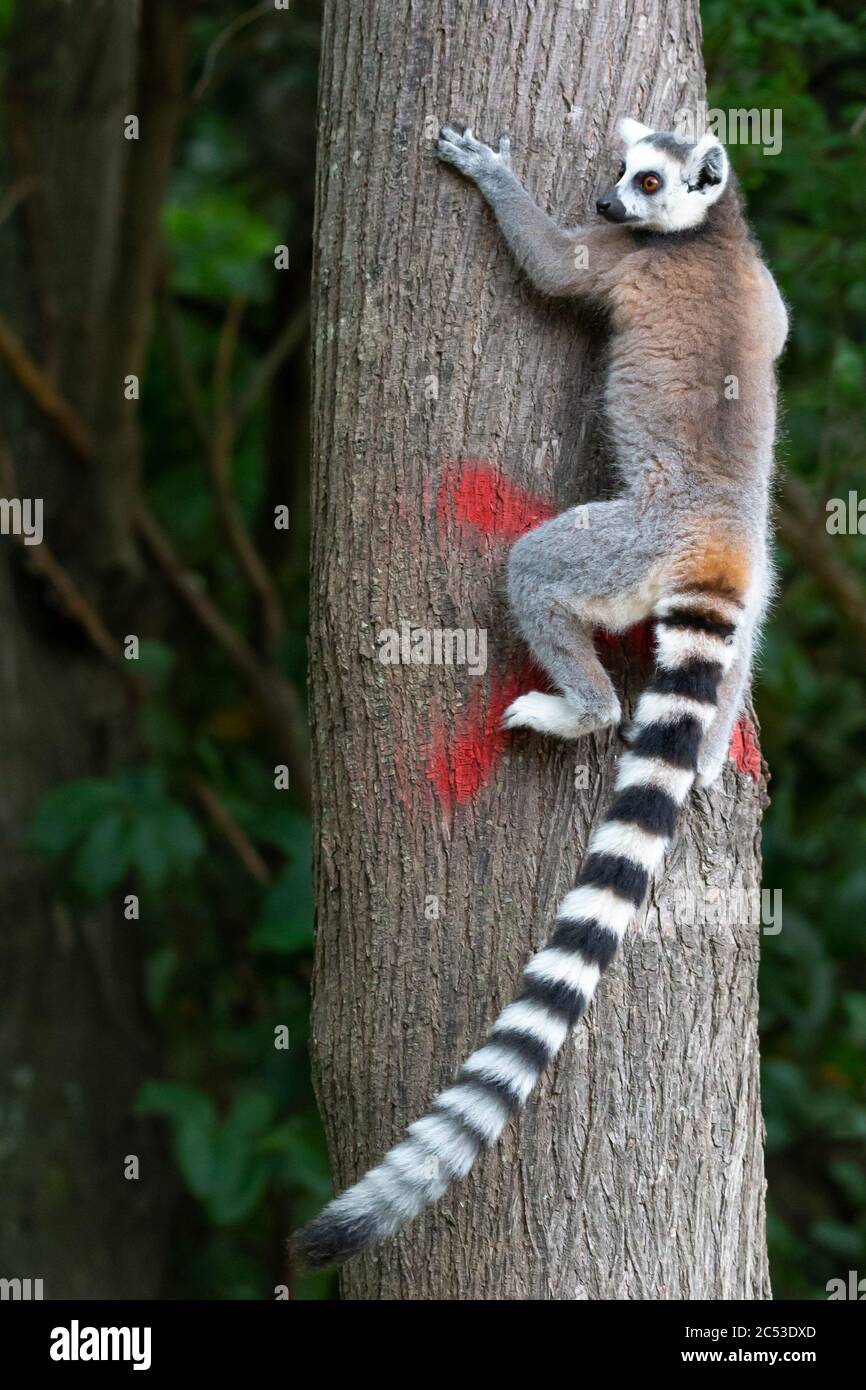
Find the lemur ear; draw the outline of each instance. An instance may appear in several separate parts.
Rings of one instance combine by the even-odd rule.
[[[714,189],[720,192],[727,180],[729,169],[729,164],[726,152],[716,136],[708,132],[699,140],[690,153],[684,167],[683,176],[691,191]]]
[[[627,149],[654,133],[652,129],[631,118],[625,117],[619,123],[619,133]]]

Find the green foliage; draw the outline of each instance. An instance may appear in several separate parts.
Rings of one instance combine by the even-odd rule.
[[[183,293],[200,295],[220,302],[234,294],[242,294],[260,302],[266,301],[269,278],[269,266],[277,240],[274,228],[251,212],[239,199],[219,190],[201,191],[195,201],[170,204],[166,210],[166,226],[176,288]]]
[[[328,1195],[327,1181],[323,1179],[320,1148],[302,1116],[278,1122],[276,1098],[265,1090],[249,1090],[238,1096],[220,1119],[210,1096],[192,1087],[176,1083],[152,1082],[142,1088],[136,1106],[137,1113],[166,1116],[172,1123],[177,1166],[190,1192],[203,1204],[209,1220],[217,1227],[236,1225],[254,1211],[270,1185],[287,1176],[291,1182],[303,1184],[312,1196],[322,1200]]]
[[[312,871],[310,854],[298,855],[285,869],[277,882],[265,896],[261,918],[251,937],[250,945],[254,950],[272,952],[282,955],[291,955],[312,949]],[[305,828],[308,836],[309,828],[308,822]]]
[[[43,799],[34,819],[29,840],[31,848],[56,864],[61,881],[72,894],[96,900],[116,888],[129,876],[142,891],[159,891],[172,881],[189,875],[204,851],[202,835],[188,811],[167,794],[160,770],[149,766],[140,770],[121,772],[109,778],[83,778],[58,786]]]
[[[764,885],[783,890],[783,932],[764,941],[761,979],[763,1100],[768,1136],[771,1271],[776,1297],[824,1298],[826,1282],[853,1267],[866,1272],[866,1007],[866,968],[862,926],[866,913],[866,703],[863,699],[864,653],[842,617],[799,563],[781,552],[781,591],[766,639],[756,697],[773,796],[764,831]],[[866,111],[862,80],[866,59],[866,12],[856,3],[819,4],[812,0],[774,0],[758,9],[705,0],[702,6],[711,108],[781,108],[783,119],[782,151],[766,157],[757,146],[731,147],[732,160],[747,193],[750,216],[792,310],[792,335],[782,367],[783,427],[782,462],[805,480],[816,499],[816,529],[821,527],[826,501],[862,487],[862,461],[866,439],[866,186],[861,173],[866,152]],[[864,540],[856,536],[833,539],[840,558],[866,582]]]
[[[143,994],[161,1056],[134,1103],[137,1114],[166,1129],[182,1197],[173,1229],[165,1296],[181,1298],[269,1298],[287,1276],[286,1237],[329,1196],[328,1164],[310,1083],[307,1050],[313,920],[310,823],[290,793],[274,790],[274,740],[254,702],[219,648],[168,599],[163,612],[145,614],[138,659],[129,669],[142,686],[130,770],[62,784],[36,808],[30,846],[50,863],[57,890],[73,905],[106,898],[118,931],[136,932],[143,957]],[[255,651],[260,641],[256,604],[230,553],[216,515],[207,459],[180,380],[175,341],[210,428],[215,408],[215,366],[230,300],[246,301],[226,393],[235,408],[276,336],[307,296],[318,15],[316,0],[297,0],[290,12],[262,13],[220,45],[214,62],[205,57],[238,14],[228,0],[217,0],[193,14],[188,90],[210,73],[185,122],[162,221],[171,318],[159,296],[142,393],[145,492],[149,504],[169,534],[186,570]],[[307,619],[304,495],[307,388],[304,354],[299,351],[243,424],[232,449],[231,483],[243,520],[264,552],[285,600],[288,625],[277,658],[281,671],[303,689]],[[269,487],[292,508],[292,535],[279,551],[264,509]],[[331,1276],[294,1278],[292,1298],[327,1298],[334,1288]],[[288,393],[295,403],[292,421],[272,429],[272,403]],[[140,919],[126,921],[119,900],[129,890],[140,894]],[[274,247],[291,247],[291,272],[274,270]],[[257,865],[254,875],[237,850],[237,836],[244,837]],[[225,817],[234,826],[235,844],[224,832]],[[207,786],[211,810],[196,789]]]

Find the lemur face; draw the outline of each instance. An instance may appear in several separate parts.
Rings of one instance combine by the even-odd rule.
[[[597,210],[609,222],[634,224],[635,228],[667,233],[698,227],[703,222],[709,209],[722,193],[728,180],[729,167],[725,150],[715,136],[707,134],[695,145],[673,134],[655,132],[635,121],[625,119],[619,126],[626,148],[616,185],[596,201]]]

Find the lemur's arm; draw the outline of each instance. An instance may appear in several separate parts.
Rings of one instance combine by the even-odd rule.
[[[462,135],[444,126],[437,144],[437,154],[474,182],[494,212],[503,235],[516,261],[537,289],[550,296],[585,296],[604,299],[609,273],[619,261],[626,246],[622,229],[604,225],[566,230],[560,228],[537,206],[511,170],[509,140],[502,135],[497,152],[476,139],[469,127]]]

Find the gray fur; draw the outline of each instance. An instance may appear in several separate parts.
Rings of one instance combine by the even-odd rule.
[[[590,301],[606,313],[612,334],[604,402],[624,494],[613,501],[591,504],[587,526],[578,526],[577,508],[541,526],[515,544],[509,564],[509,596],[517,621],[533,653],[580,716],[574,725],[582,734],[593,716],[598,728],[619,718],[616,696],[593,651],[592,628],[601,625],[616,631],[649,617],[658,601],[682,588],[701,570],[701,555],[735,556],[749,561],[734,668],[725,678],[716,720],[703,742],[699,781],[706,785],[719,774],[748,683],[754,642],[772,587],[767,530],[776,400],[774,364],[787,335],[787,317],[780,294],[749,233],[724,150],[711,135],[695,144],[624,121],[627,167],[616,188],[632,220],[562,230],[534,203],[512,172],[508,143],[495,152],[465,132],[442,129],[437,153],[477,184],[518,264],[541,293]],[[628,186],[642,169],[661,172],[670,190],[663,213],[649,196],[631,197]],[[720,181],[699,189],[689,186],[707,166]],[[522,722],[509,711],[511,728]]]

